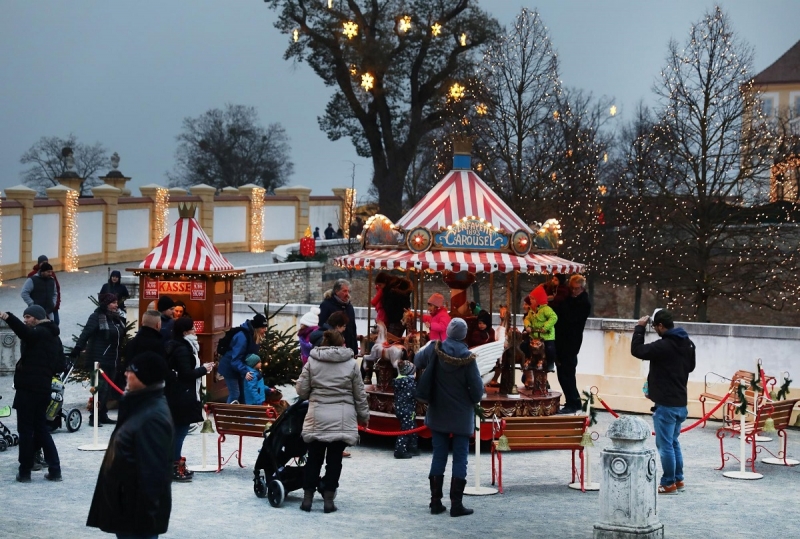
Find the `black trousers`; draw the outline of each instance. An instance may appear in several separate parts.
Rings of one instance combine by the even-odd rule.
[[[325,474],[322,480],[325,491],[334,491],[338,488],[342,467],[343,453],[347,445],[342,441],[328,442],[311,441],[308,445],[308,455],[305,467],[305,472],[303,486],[304,490],[316,490],[319,483],[320,472],[324,461],[326,465]]]
[[[576,375],[576,370],[578,362],[577,354],[570,356],[559,356],[560,363],[557,368],[557,377],[565,397],[565,406],[577,409],[581,409],[581,402],[580,395],[577,388]]]
[[[109,397],[109,391],[114,391],[115,395],[117,399],[121,396],[109,386],[102,374],[99,374],[98,391],[98,406],[99,416],[104,419],[108,414],[107,402]],[[103,370],[110,380],[115,381],[116,377],[116,365],[113,363],[100,363],[100,368]]]
[[[29,474],[33,466],[35,453],[40,446],[43,450],[44,456],[51,473],[60,473],[60,459],[55,445],[47,425],[46,410],[50,402],[50,395],[46,393],[38,393],[22,390],[17,390],[13,404],[17,414],[17,427],[19,435],[19,471],[23,474]]]

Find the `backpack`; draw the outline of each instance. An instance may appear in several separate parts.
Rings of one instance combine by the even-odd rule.
[[[241,327],[236,327],[230,329],[226,331],[222,338],[217,342],[216,353],[218,357],[221,357],[227,353],[231,348],[232,341],[234,336],[245,329]],[[249,337],[246,332],[245,334],[249,341]]]

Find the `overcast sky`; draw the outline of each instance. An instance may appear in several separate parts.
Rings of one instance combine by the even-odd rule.
[[[330,187],[350,185],[351,162],[356,163],[356,188],[365,195],[371,178],[371,162],[356,156],[349,139],[331,143],[318,127],[316,117],[322,113],[330,93],[306,64],[295,65],[282,59],[288,38],[274,28],[275,13],[260,0],[132,0],[111,2],[107,0],[0,0],[0,189],[20,184],[20,156],[41,137],[76,135],[84,143],[100,142],[121,156],[120,171],[133,178],[131,187],[153,183],[166,184],[165,172],[172,169],[176,140],[183,119],[230,103],[256,106],[263,123],[280,122],[290,135],[295,172],[290,184],[311,187],[314,194],[331,194]],[[630,117],[639,99],[653,104],[651,88],[665,62],[668,40],[673,37],[683,42],[691,25],[715,4],[698,0],[539,0],[481,0],[480,5],[505,25],[510,24],[523,6],[540,11],[561,60],[561,79],[566,85],[613,97],[619,111],[618,122]],[[755,73],[764,69],[799,40],[800,0],[726,0],[719,3],[730,16],[735,30],[755,48]]]

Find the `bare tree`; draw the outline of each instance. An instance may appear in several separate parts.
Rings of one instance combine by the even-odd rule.
[[[289,140],[284,129],[278,122],[262,127],[255,107],[227,104],[224,109],[212,109],[196,118],[185,118],[183,122],[183,132],[176,137],[179,143],[175,153],[176,161],[175,171],[168,173],[171,186],[187,187],[202,183],[221,189],[225,187],[237,187],[250,183],[263,187],[271,194],[275,188],[286,184],[293,170],[293,164],[289,159],[290,149]]]
[[[752,50],[733,30],[726,14],[717,6],[692,27],[684,44],[670,41],[666,66],[654,90],[665,110],[654,132],[655,142],[661,149],[667,175],[650,177],[670,218],[667,225],[670,237],[665,244],[651,248],[664,263],[654,274],[654,281],[676,308],[689,306],[698,320],[707,321],[709,299],[716,296],[742,299],[756,294],[766,298],[767,291],[774,287],[774,272],[782,272],[791,261],[775,239],[773,226],[765,226],[752,207],[768,193],[769,170],[772,160],[772,142],[765,119],[761,116],[758,98],[751,82]]]
[[[404,181],[421,141],[425,135],[441,126],[446,119],[448,94],[454,84],[470,76],[476,53],[499,33],[499,23],[478,8],[474,0],[361,0],[337,0],[333,2],[314,0],[266,0],[267,4],[280,12],[276,28],[294,37],[285,54],[286,58],[306,62],[325,83],[335,89],[323,115],[319,119],[320,126],[332,141],[349,136],[360,156],[372,158],[374,183],[381,212],[394,221],[402,215]]]
[[[67,138],[53,137],[42,137],[23,154],[20,159],[21,164],[30,166],[21,173],[22,182],[29,187],[36,190],[39,195],[44,195],[47,188],[60,185],[56,178],[64,175],[69,169],[66,157],[62,151],[66,148],[71,148],[74,161],[74,173],[83,179],[80,195],[89,195],[91,187],[101,183],[96,175],[98,171],[109,164],[107,150],[100,142],[90,145],[79,142],[75,134],[70,134]]]

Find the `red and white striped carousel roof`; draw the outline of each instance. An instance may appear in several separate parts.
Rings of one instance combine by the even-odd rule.
[[[527,224],[498,196],[489,188],[477,174],[470,170],[454,170],[449,173],[422,199],[395,224],[407,230],[422,226],[434,232],[453,224],[462,218],[476,216],[484,219],[496,228],[511,232],[520,229],[533,233]]]
[[[584,265],[564,259],[554,255],[532,253],[522,257],[510,253],[446,251],[429,251],[421,253],[415,253],[405,250],[383,250],[364,250],[348,255],[337,257],[333,262],[344,267],[385,269],[447,271],[466,271],[471,273],[488,272],[497,272],[508,273],[514,271],[533,273],[580,273],[584,271]]]
[[[194,218],[180,218],[175,222],[170,231],[139,265],[139,269],[156,270],[199,271],[228,271],[234,269],[233,265],[223,256]]]

